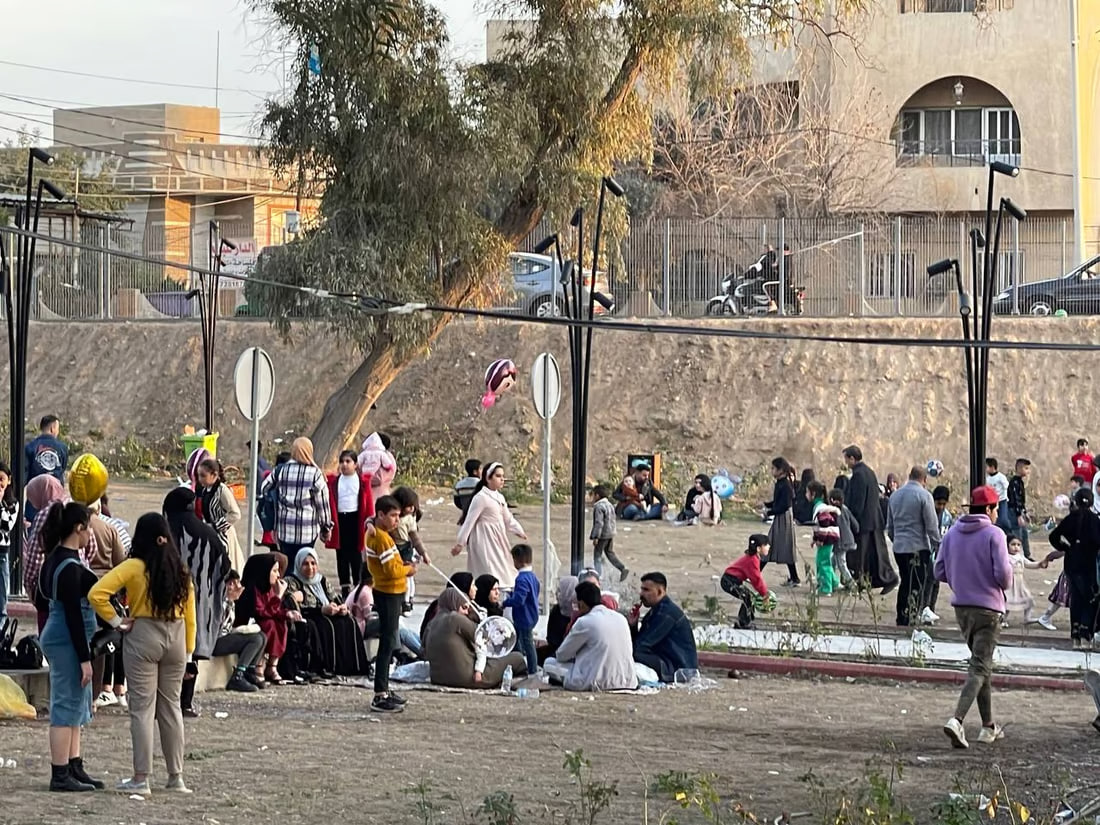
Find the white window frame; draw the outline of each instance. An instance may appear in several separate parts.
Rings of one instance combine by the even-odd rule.
[[[1022,155],[1022,138],[1018,115],[1011,106],[1000,106],[998,107],[966,107],[954,108],[944,107],[910,108],[902,109],[899,125],[903,123],[906,114],[916,114],[918,118],[918,152],[905,151],[910,141],[904,140],[904,129],[898,129],[897,143],[899,147],[898,156],[915,157],[927,156],[931,157],[938,156],[927,152],[926,112],[950,112],[950,143],[948,155],[956,157],[975,157],[974,153],[958,151],[957,122],[957,111],[975,111],[980,113],[981,125],[980,151],[978,155],[988,162],[992,160],[1000,160],[1011,163],[1019,163]],[[995,138],[990,134],[989,123],[990,115],[994,114],[999,115],[1009,113],[1009,136],[1005,137],[999,135]],[[1017,153],[992,153],[993,142],[1008,143],[1009,148],[1018,143],[1021,151]]]

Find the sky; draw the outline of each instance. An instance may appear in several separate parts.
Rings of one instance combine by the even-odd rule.
[[[284,66],[277,44],[264,43],[264,24],[250,15],[244,0],[50,0],[45,6],[16,0],[0,0],[7,37],[0,53],[0,142],[14,137],[21,126],[41,130],[46,145],[51,139],[52,109],[162,102],[221,107],[222,142],[235,142],[254,133],[264,96],[280,91]],[[486,15],[477,0],[437,0],[436,4],[448,19],[455,56],[466,60],[479,60],[484,56]],[[48,7],[48,20],[38,20],[39,11]]]

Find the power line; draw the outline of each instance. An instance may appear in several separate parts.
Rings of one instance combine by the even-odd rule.
[[[78,115],[138,125],[167,132],[174,131],[161,124],[152,123],[100,112],[88,111],[78,111]],[[222,137],[228,137],[254,141],[258,139],[256,135],[245,135],[197,129],[186,129],[190,133]],[[0,98],[7,99],[52,110],[55,108],[47,104],[35,102],[35,100],[6,93],[0,91]],[[17,116],[25,116],[31,118],[42,113],[21,113]],[[5,114],[16,116],[16,113],[6,112]]]
[[[92,107],[109,106],[114,104],[94,104],[85,102],[54,98],[37,95],[23,94],[19,93],[21,97],[29,98],[38,101],[42,101],[82,107]],[[249,116],[256,114],[254,110],[232,110],[228,111],[219,109],[220,115],[230,117]],[[188,104],[179,104],[182,105],[190,105]]]
[[[0,64],[15,67],[81,77],[144,85],[199,90],[237,92],[253,95],[267,95],[269,91],[173,82],[149,80],[123,77],[28,64],[0,59]]]

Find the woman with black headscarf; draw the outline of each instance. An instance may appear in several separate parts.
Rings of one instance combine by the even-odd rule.
[[[810,525],[813,520],[813,502],[807,498],[806,493],[810,483],[816,481],[813,468],[804,468],[801,474],[800,480],[796,486],[792,506],[792,513],[795,523],[799,525]]]
[[[474,577],[472,573],[465,571],[460,571],[450,575],[450,580],[458,590],[465,594],[472,600],[476,594],[474,587]],[[438,612],[438,597],[429,604],[420,628],[420,639],[424,639],[430,622]]]
[[[287,579],[290,594],[302,593],[299,610],[312,629],[318,643],[309,670],[327,679],[335,675],[365,675],[370,669],[365,653],[362,633],[339,594],[319,571],[317,552],[311,548],[303,548],[296,554],[293,573]]]
[[[482,616],[503,616],[503,610],[499,601],[500,592],[497,578],[489,574],[484,574],[475,579],[475,594],[474,601],[481,609]]]
[[[277,671],[280,659],[286,652],[290,622],[302,619],[298,611],[289,611],[283,603],[283,597],[286,592],[286,583],[280,578],[278,560],[273,552],[251,556],[244,566],[241,579],[243,591],[236,604],[235,626],[243,626],[254,620],[267,639],[267,665],[265,676],[267,682],[277,685],[285,684]]]

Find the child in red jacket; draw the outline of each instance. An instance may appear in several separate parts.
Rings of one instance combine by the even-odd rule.
[[[358,474],[356,453],[346,449],[339,456],[339,473],[327,475],[333,530],[325,547],[336,550],[338,578],[340,583],[342,596],[346,598],[353,588],[353,578],[358,576],[363,561],[365,521],[374,515],[375,509],[371,474]]]
[[[763,534],[752,534],[750,538],[745,554],[727,568],[719,582],[723,590],[742,602],[736,623],[739,628],[752,628],[754,621],[754,597],[758,596],[766,600],[770,594],[761,573],[761,557],[766,557],[770,549],[768,537]]]

